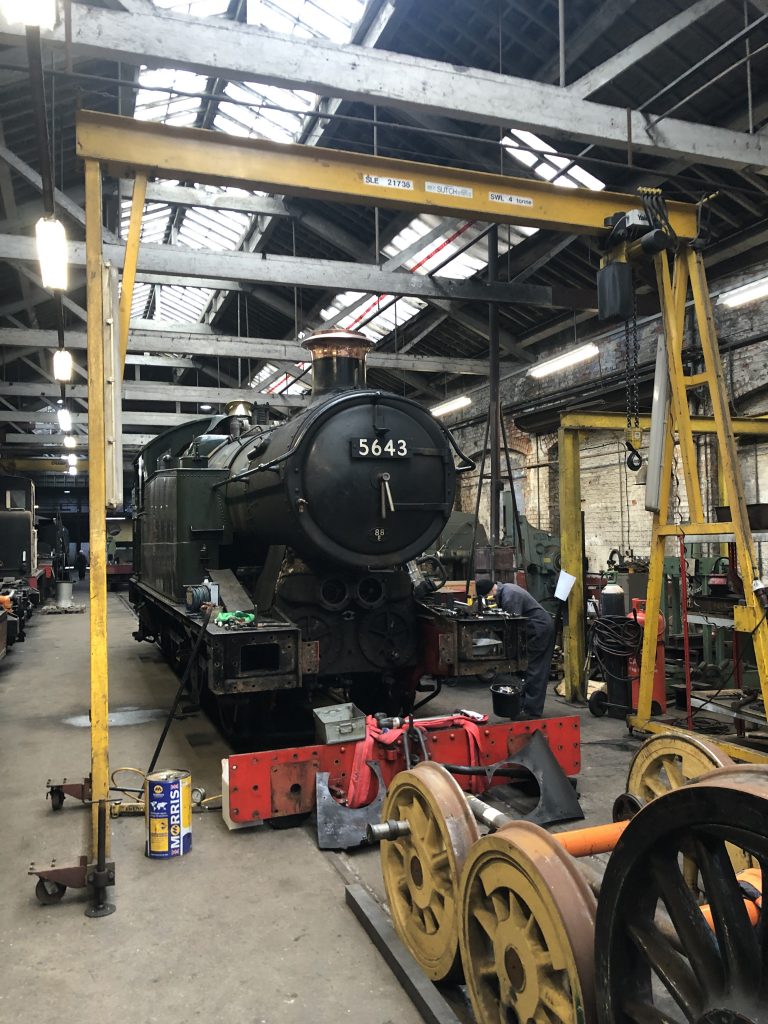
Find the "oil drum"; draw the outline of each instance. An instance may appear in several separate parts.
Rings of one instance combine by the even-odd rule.
[[[152,858],[171,858],[190,852],[192,843],[191,828],[191,774],[185,770],[166,770],[155,772],[147,776],[145,783],[146,855]]]

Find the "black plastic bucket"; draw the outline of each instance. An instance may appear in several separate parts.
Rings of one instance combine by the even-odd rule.
[[[520,680],[509,678],[503,681],[496,681],[490,687],[492,699],[493,712],[498,717],[513,720],[521,714],[523,695]]]

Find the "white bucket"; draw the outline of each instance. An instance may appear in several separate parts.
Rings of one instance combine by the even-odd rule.
[[[58,607],[68,608],[72,606],[73,600],[73,583],[68,581],[57,581],[56,586],[56,603]]]

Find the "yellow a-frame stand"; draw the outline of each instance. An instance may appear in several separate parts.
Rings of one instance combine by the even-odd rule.
[[[768,625],[759,592],[762,587],[758,574],[735,438],[701,251],[684,244],[673,258],[672,270],[667,252],[654,257],[664,323],[668,402],[654,411],[655,416],[663,415],[658,501],[653,523],[645,622],[657,622],[664,580],[664,560],[667,538],[673,537],[735,541],[747,605],[734,608],[734,629],[752,634],[763,703],[762,714],[768,706]],[[688,398],[688,389],[706,386],[711,404],[717,442],[717,455],[724,483],[726,504],[730,507],[730,522],[706,522]],[[649,732],[670,732],[670,724],[651,718],[653,680],[657,640],[655,628],[645,629],[637,713],[628,718],[628,725]],[[670,505],[675,433],[678,440],[688,500],[689,523],[670,522]],[[685,316],[689,293],[692,297],[697,335],[705,370],[693,375],[683,373],[683,347]],[[718,740],[718,744],[738,759],[768,763],[768,753]],[[657,361],[657,388],[660,368]]]

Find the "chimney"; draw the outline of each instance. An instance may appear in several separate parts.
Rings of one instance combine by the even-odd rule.
[[[315,332],[302,343],[312,353],[313,377],[312,400],[327,397],[334,393],[365,387],[366,381],[366,357],[371,345],[370,340],[362,333],[338,329]]]

